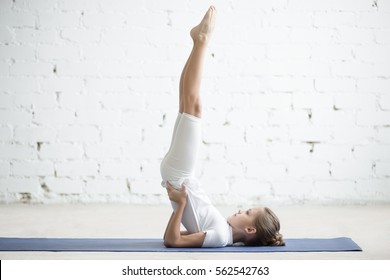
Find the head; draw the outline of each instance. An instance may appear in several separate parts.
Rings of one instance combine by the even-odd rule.
[[[280,228],[280,223],[278,218],[272,210],[266,207],[261,207],[257,208],[252,208],[245,211],[240,210],[236,213],[231,216],[227,219],[228,222],[236,231],[241,233],[242,242],[247,246],[282,246],[285,244],[283,240],[282,236],[279,232]]]

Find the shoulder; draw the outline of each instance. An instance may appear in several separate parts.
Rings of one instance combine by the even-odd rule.
[[[220,230],[214,229],[213,229],[205,231],[207,233],[206,234],[202,247],[224,247],[228,245],[229,238],[228,235],[229,233],[224,230],[218,229]]]

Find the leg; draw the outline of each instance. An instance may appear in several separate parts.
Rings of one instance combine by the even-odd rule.
[[[215,15],[215,9],[212,5],[205,15],[200,24],[193,28],[190,33],[194,43],[193,48],[181,75],[180,82],[180,99],[179,103],[180,105],[179,112],[184,112],[197,117],[201,117],[201,108],[200,89],[202,73],[207,44],[209,40],[214,27]]]

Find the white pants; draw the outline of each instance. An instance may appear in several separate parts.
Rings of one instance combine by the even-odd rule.
[[[162,185],[165,187],[165,182],[168,181],[175,187],[180,188],[185,179],[193,178],[195,171],[199,147],[201,143],[201,134],[202,132],[201,119],[195,116],[185,113],[178,113],[169,150],[162,161],[160,166],[160,170],[163,181]]]
[[[160,170],[162,179],[162,186],[166,187],[167,180],[175,188],[180,190],[183,182],[186,184],[188,196],[187,197],[187,203],[183,212],[182,223],[188,232],[192,233],[201,231],[197,213],[197,206],[198,204],[195,198],[194,192],[198,191],[199,185],[194,177],[199,147],[201,142],[201,131],[202,133],[201,119],[192,115],[184,113],[179,113],[177,117],[169,150],[162,161],[160,166]],[[176,202],[171,202],[174,212],[178,206]]]

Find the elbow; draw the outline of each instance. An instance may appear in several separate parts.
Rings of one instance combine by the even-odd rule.
[[[173,246],[172,247],[172,242],[166,238],[164,236],[164,243],[163,243],[166,248],[172,248]]]
[[[177,244],[178,243],[174,240],[172,240],[165,238],[164,241],[164,246],[167,248],[173,248],[178,247]]]

